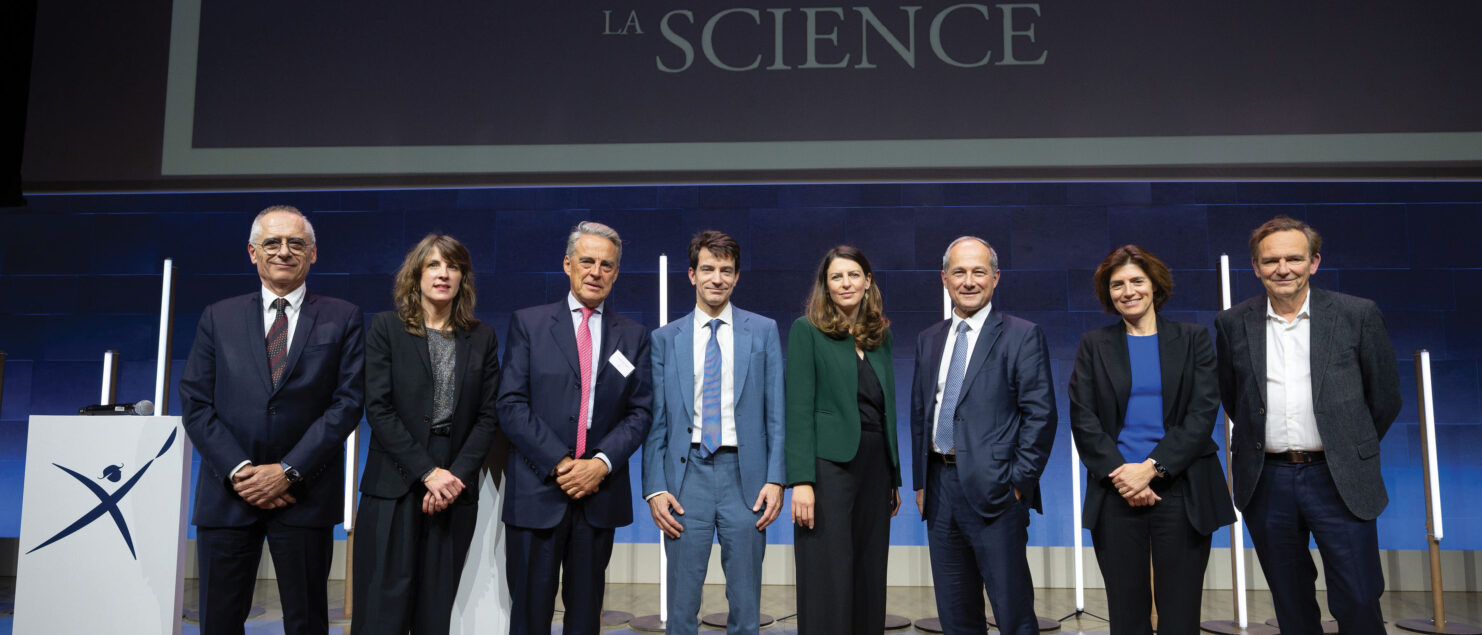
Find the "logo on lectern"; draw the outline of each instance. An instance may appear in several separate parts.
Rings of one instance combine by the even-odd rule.
[[[98,504],[71,524],[44,542],[25,553],[29,554],[61,540],[80,530],[106,514],[112,518],[133,557],[137,558],[128,525],[119,507],[119,503],[134,487],[156,459],[164,455],[173,444],[178,433],[177,429],[172,431],[157,455],[144,464],[137,472],[112,493],[107,492],[91,478],[70,468],[54,463],[56,467],[74,478],[98,498]],[[109,465],[102,472],[104,476],[97,480],[105,479],[115,483],[122,479],[122,463],[115,465]]]
[[[111,482],[120,482],[122,475],[122,468],[125,466],[121,463],[117,465],[111,465],[105,468],[104,469],[101,476],[96,479],[98,480],[103,480],[105,479]]]

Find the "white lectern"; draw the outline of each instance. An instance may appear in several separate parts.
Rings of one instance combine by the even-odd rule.
[[[180,633],[183,594],[185,529],[191,444],[177,417],[142,417],[31,416],[28,432],[13,629],[18,633]]]

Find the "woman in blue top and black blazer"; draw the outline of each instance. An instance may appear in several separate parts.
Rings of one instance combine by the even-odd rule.
[[[875,286],[868,260],[854,247],[840,246],[829,251],[820,263],[804,316],[794,322],[789,333],[785,380],[787,481],[792,490],[791,516],[795,526],[798,622],[799,635],[848,634],[878,634],[883,632],[889,523],[900,505],[892,340],[879,289]]]
[[[1073,438],[1089,473],[1082,526],[1090,529],[1107,592],[1112,635],[1151,635],[1151,598],[1156,595],[1160,635],[1193,635],[1198,633],[1203,577],[1210,550],[1212,531],[1235,520],[1213,433],[1219,402],[1215,355],[1207,329],[1198,325],[1167,321],[1157,314],[1171,294],[1173,283],[1168,266],[1135,244],[1113,249],[1093,274],[1096,294],[1106,310],[1121,315],[1119,323],[1085,333],[1081,341],[1069,387]],[[1149,594],[1149,560],[1151,556],[1155,589]]]

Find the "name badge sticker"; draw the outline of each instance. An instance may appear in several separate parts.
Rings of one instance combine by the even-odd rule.
[[[608,361],[625,379],[634,371],[635,367],[623,354],[620,350],[614,352],[610,357]]]

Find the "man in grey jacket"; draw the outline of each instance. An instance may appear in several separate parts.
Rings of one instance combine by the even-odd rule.
[[[1345,635],[1385,633],[1379,599],[1385,587],[1378,552],[1376,519],[1389,502],[1380,471],[1380,441],[1402,407],[1394,350],[1388,338],[1381,313],[1372,301],[1308,286],[1321,261],[1321,236],[1308,225],[1287,217],[1276,217],[1254,230],[1249,241],[1253,267],[1267,292],[1220,313],[1216,320],[1219,378],[1223,403],[1235,426],[1231,446],[1235,504],[1245,513],[1255,547],[1272,592],[1275,609],[1283,634],[1321,634],[1320,615],[1315,595],[1316,569],[1308,549],[1309,537],[1315,538],[1326,569],[1329,609]]]

